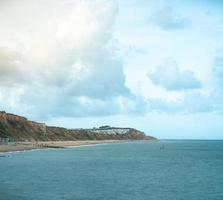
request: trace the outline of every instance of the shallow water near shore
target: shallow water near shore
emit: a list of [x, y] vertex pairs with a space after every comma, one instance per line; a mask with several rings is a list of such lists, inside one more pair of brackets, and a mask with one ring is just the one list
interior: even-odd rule
[[39, 200], [89, 200], [99, 200], [103, 199], [108, 200], [168, 200], [172, 199], [177, 200], [223, 200], [223, 141], [205, 141], [181, 140], [183, 141], [136, 142], [79, 147], [80, 148], [56, 149], [42, 150], [8, 154], [3, 154], [10, 156], [0, 158], [0, 200], [28, 200], [32, 199]]

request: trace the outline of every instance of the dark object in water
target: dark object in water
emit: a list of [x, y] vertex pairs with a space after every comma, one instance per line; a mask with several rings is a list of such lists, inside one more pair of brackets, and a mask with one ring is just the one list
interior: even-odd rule
[[160, 148], [160, 150], [164, 150], [164, 146], [163, 144]]
[[43, 147], [50, 148], [64, 148], [66, 147], [58, 146], [50, 146], [47, 145]]
[[0, 157], [10, 157], [7, 155], [8, 156], [4, 155], [0, 155]]

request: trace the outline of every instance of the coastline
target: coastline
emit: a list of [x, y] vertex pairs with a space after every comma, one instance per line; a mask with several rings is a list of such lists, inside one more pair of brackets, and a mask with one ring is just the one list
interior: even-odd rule
[[126, 140], [81, 140], [77, 141], [44, 141], [34, 142], [17, 142], [6, 145], [0, 145], [0, 153], [14, 152], [19, 151], [24, 151], [36, 149], [58, 148], [63, 148], [74, 147], [90, 145], [101, 144], [118, 143], [122, 143], [128, 141]]

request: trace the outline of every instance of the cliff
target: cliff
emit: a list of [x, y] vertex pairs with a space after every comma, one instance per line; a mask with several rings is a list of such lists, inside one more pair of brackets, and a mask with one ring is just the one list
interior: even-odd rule
[[27, 118], [7, 113], [1, 110], [0, 115], [0, 137], [8, 137], [12, 141], [56, 141], [63, 140], [63, 141], [74, 140], [129, 140], [127, 139], [134, 140], [151, 140], [156, 138], [150, 136], [146, 136], [143, 132], [132, 128], [122, 128], [110, 127], [106, 126], [101, 128], [95, 129], [97, 128], [89, 129], [69, 129], [58, 127], [50, 127], [43, 123], [41, 123], [30, 121]]

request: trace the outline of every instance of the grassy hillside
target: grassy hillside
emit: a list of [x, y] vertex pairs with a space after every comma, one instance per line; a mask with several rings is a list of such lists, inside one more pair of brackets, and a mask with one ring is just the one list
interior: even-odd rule
[[124, 140], [128, 139], [137, 140], [143, 140], [156, 139], [153, 137], [147, 136], [142, 132], [135, 129], [129, 128], [119, 128], [109, 127], [98, 129], [69, 129], [58, 127], [49, 127], [42, 123], [39, 123], [27, 120], [26, 118], [4, 112], [0, 112], [0, 137], [9, 137], [11, 141], [48, 141], [53, 140], [51, 141], [68, 140], [110, 140], [108, 139], [115, 140]]

